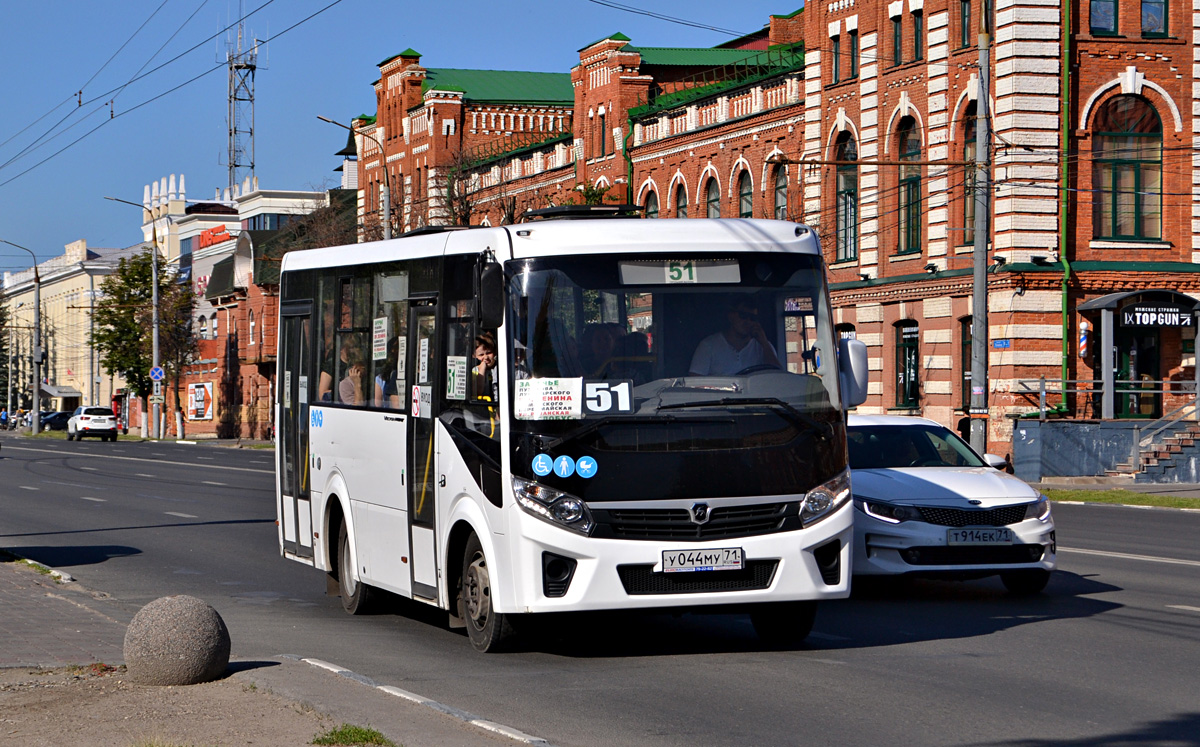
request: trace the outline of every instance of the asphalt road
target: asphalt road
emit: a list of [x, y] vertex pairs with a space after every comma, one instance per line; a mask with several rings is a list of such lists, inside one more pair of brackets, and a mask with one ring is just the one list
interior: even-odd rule
[[298, 654], [334, 662], [384, 684], [394, 685], [565, 745], [852, 744], [1200, 744], [1200, 702], [1196, 690], [1200, 650], [1200, 513], [1056, 504], [1061, 569], [1043, 596], [1025, 600], [1007, 596], [998, 581], [900, 583], [823, 606], [806, 647], [784, 652], [763, 650], [745, 617], [624, 614], [561, 617], [546, 622], [521, 653], [487, 656], [474, 653], [461, 632], [446, 630], [443, 614], [397, 599], [379, 614], [353, 618], [342, 613], [338, 599], [324, 596], [324, 574], [278, 557], [274, 520], [272, 452], [169, 444], [44, 441], [5, 438], [0, 453], [0, 545], [73, 574], [84, 585], [108, 592], [132, 613], [159, 595], [187, 592], [213, 603], [230, 628], [235, 657]]

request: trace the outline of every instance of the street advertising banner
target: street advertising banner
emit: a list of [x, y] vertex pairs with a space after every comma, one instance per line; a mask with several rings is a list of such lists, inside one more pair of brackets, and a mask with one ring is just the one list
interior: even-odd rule
[[189, 384], [188, 391], [187, 411], [190, 420], [213, 420], [213, 385], [211, 381], [197, 384]]

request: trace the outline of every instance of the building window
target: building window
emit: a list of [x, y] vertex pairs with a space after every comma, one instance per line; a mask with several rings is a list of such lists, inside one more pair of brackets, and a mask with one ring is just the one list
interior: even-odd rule
[[1152, 37], [1166, 37], [1168, 33], [1168, 22], [1166, 0], [1141, 0], [1141, 19], [1143, 36]]
[[199, 320], [199, 339], [208, 339], [208, 322], [207, 317], [201, 316]]
[[706, 217], [711, 218], [720, 218], [720, 188], [715, 177], [708, 180], [706, 188]]
[[686, 190], [681, 182], [676, 191], [675, 208], [677, 218], [687, 219], [688, 215], [688, 202]]
[[218, 314], [214, 311], [212, 318], [211, 325], [211, 329], [212, 339], [217, 339], [219, 334], [218, 323]]
[[738, 186], [739, 202], [739, 218], [753, 218], [753, 189], [750, 176], [747, 171], [743, 171], [739, 178]]
[[849, 78], [857, 78], [859, 73], [859, 39], [857, 30], [849, 32], [849, 64], [850, 68], [849, 73]]
[[857, 339], [856, 334], [856, 329], [854, 325], [849, 323], [843, 323], [835, 326], [835, 331], [837, 334], [839, 340], [848, 340]]
[[255, 318], [253, 310], [248, 311], [248, 344], [253, 346], [256, 342], [255, 335], [256, 324], [255, 323]]
[[913, 60], [918, 61], [923, 59], [923, 14], [919, 12], [913, 14]]
[[1118, 28], [1117, 0], [1091, 0], [1089, 13], [1091, 35], [1117, 35]]
[[606, 115], [602, 112], [599, 116], [599, 124], [600, 156], [604, 158], [607, 154], [606, 121]]
[[971, 385], [973, 353], [972, 346], [972, 330], [973, 320], [970, 316], [960, 320], [960, 333], [961, 345], [960, 354], [962, 395], [961, 400], [961, 408], [969, 411], [971, 396]]
[[971, 0], [959, 0], [960, 18], [960, 43], [961, 48], [967, 48], [971, 46]]
[[840, 69], [841, 65], [840, 58], [840, 36], [835, 36], [831, 38], [831, 62], [832, 82], [836, 84], [840, 81]]
[[892, 62], [893, 66], [899, 66], [902, 62], [902, 30], [901, 17], [898, 16], [891, 19], [892, 23], [892, 34], [893, 58]]
[[1097, 114], [1094, 125], [1093, 170], [1095, 209], [1095, 233], [1097, 238], [1130, 239], [1160, 239], [1162, 219], [1162, 130], [1161, 121], [1155, 109], [1141, 97], [1123, 94], [1108, 101]]
[[778, 220], [786, 220], [787, 216], [787, 173], [785, 167], [781, 165], [777, 167], [775, 172], [774, 189], [774, 217]]
[[[858, 226], [859, 222], [857, 164], [841, 164], [836, 167], [836, 261], [849, 261], [857, 258]], [[856, 142], [850, 132], [842, 132], [838, 139], [835, 152], [835, 161], [857, 161]]]
[[659, 205], [657, 196], [655, 192], [651, 191], [646, 198], [645, 211], [645, 218], [655, 218], [659, 217]]
[[[899, 254], [921, 252], [921, 167], [917, 164], [901, 166], [899, 170], [899, 232], [897, 250]], [[918, 161], [921, 155], [920, 138], [914, 117], [904, 117], [901, 121], [898, 133], [898, 152], [901, 161]]]
[[896, 374], [897, 378], [896, 397], [896, 406], [902, 408], [913, 408], [918, 406], [919, 398], [919, 328], [914, 320], [906, 320], [896, 324]]
[[[968, 165], [965, 169], [963, 184], [963, 219], [960, 244], [965, 245], [974, 244], [974, 224], [976, 212], [976, 185], [977, 171], [975, 167]], [[972, 162], [977, 159], [976, 130], [977, 123], [976, 104], [970, 104], [967, 108], [962, 124], [964, 144], [963, 149], [963, 161]]]

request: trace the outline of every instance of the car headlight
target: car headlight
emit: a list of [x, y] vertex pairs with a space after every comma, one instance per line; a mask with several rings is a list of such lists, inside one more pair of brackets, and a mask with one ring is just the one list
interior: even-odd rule
[[590, 533], [594, 523], [586, 504], [580, 499], [567, 493], [518, 477], [512, 477], [512, 486], [518, 505], [527, 512], [549, 523], [584, 534]]
[[1044, 523], [1050, 519], [1051, 513], [1051, 508], [1049, 498], [1041, 493], [1039, 499], [1035, 502], [1027, 505], [1024, 520], [1036, 519]]
[[904, 505], [897, 505], [865, 499], [856, 499], [856, 506], [869, 516], [890, 523], [896, 524], [906, 521], [923, 520], [920, 511], [917, 507]]
[[850, 469], [846, 469], [825, 483], [810, 490], [806, 495], [801, 505], [800, 514], [802, 525], [806, 527], [816, 523], [834, 513], [850, 499]]

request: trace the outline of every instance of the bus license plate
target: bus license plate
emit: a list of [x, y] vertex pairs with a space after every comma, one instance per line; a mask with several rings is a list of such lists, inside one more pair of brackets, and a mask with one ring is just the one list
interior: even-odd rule
[[947, 539], [947, 545], [1011, 545], [1014, 541], [1012, 530], [1007, 528], [961, 528], [948, 530]]
[[730, 570], [740, 570], [744, 568], [744, 556], [742, 548], [719, 548], [715, 549], [683, 550], [662, 551], [662, 573]]

